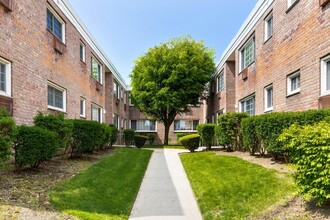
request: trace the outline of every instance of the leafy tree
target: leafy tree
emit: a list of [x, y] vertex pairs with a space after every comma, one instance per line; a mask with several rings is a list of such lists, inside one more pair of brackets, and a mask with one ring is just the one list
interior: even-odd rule
[[189, 36], [185, 37], [175, 38], [167, 42], [151, 48], [142, 56], [137, 59], [131, 75], [132, 83], [131, 82], [132, 89], [131, 93], [133, 97], [132, 101], [139, 109], [147, 115], [164, 124], [165, 130], [164, 144], [168, 144], [168, 139], [169, 129], [176, 116], [189, 111], [189, 106], [195, 106], [199, 104], [199, 97], [205, 88], [205, 84], [210, 81], [215, 66], [214, 61], [214, 51], [204, 46], [203, 41], [195, 41]]

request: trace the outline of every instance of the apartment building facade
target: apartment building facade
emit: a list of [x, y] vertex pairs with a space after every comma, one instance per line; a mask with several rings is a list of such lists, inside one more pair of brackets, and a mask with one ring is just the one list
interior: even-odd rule
[[259, 0], [251, 13], [225, 51], [218, 64], [214, 80], [211, 84], [207, 108], [207, 118], [227, 112], [246, 112], [252, 115], [262, 114], [274, 111], [297, 111], [330, 107], [330, 0]]
[[114, 99], [115, 82], [121, 88], [123, 95], [127, 87], [124, 81], [114, 66], [74, 11], [67, 0], [37, 0], [28, 0], [24, 1], [12, 0], [0, 0], [0, 7], [0, 68], [1, 72], [0, 83], [0, 106], [12, 112], [17, 124], [32, 124], [33, 118], [39, 111], [54, 113], [63, 112], [66, 118], [78, 118], [108, 123], [113, 123], [115, 114], [124, 119], [128, 117], [125, 111], [118, 111]]

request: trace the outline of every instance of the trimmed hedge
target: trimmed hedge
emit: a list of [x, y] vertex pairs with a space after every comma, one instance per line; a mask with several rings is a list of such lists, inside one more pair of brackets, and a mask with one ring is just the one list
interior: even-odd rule
[[135, 135], [134, 138], [134, 142], [136, 147], [138, 148], [142, 148], [145, 144], [148, 139], [148, 137], [141, 135]]
[[197, 134], [196, 133], [186, 132], [179, 132], [181, 133], [176, 133], [177, 142], [181, 143], [180, 142], [179, 139], [182, 137], [193, 134]]
[[330, 124], [325, 122], [321, 122], [314, 125], [300, 126], [295, 124], [284, 130], [284, 131], [279, 137], [279, 141], [284, 144], [284, 148], [290, 152], [292, 157], [291, 159], [295, 164], [297, 168], [296, 172], [294, 174], [295, 181], [299, 188], [300, 193], [304, 195], [308, 199], [313, 198], [319, 206], [326, 202], [330, 202], [330, 178], [329, 180], [330, 172]]
[[156, 139], [156, 134], [152, 133], [151, 133], [147, 135], [148, 139], [150, 145], [153, 145]]
[[60, 148], [65, 148], [65, 149], [69, 146], [72, 135], [73, 125], [72, 121], [68, 120], [65, 119], [63, 114], [61, 113], [57, 115], [49, 114], [45, 114], [41, 112], [37, 112], [39, 113], [34, 117], [33, 121], [35, 126], [41, 127], [54, 132], [58, 135], [60, 142]]
[[194, 152], [199, 146], [200, 140], [200, 135], [198, 134], [190, 134], [192, 135], [187, 135], [180, 138], [179, 140], [185, 148], [189, 150], [190, 152]]
[[0, 163], [1, 163], [9, 159], [9, 157], [11, 154], [10, 150], [12, 146], [12, 143], [16, 133], [16, 126], [15, 122], [8, 112], [0, 107]]
[[109, 124], [109, 126], [111, 130], [110, 146], [110, 147], [114, 146], [112, 145], [115, 144], [118, 138], [118, 132], [119, 132], [117, 128], [116, 129], [115, 125], [111, 124]]
[[133, 139], [134, 141], [135, 131], [131, 129], [124, 129], [123, 134], [124, 132], [124, 141], [127, 148], [130, 145], [132, 145]]
[[250, 117], [243, 119], [241, 122], [241, 126], [243, 139], [243, 143], [244, 149], [249, 151], [250, 153], [250, 155], [254, 155], [258, 150], [262, 156], [265, 152], [263, 149], [260, 145], [260, 141], [256, 133], [255, 125], [254, 120], [255, 122], [254, 117]]
[[197, 129], [198, 133], [200, 136], [203, 144], [207, 146], [210, 151], [212, 145], [214, 142], [215, 134], [215, 130], [216, 124], [201, 124], [197, 126]]
[[102, 124], [96, 121], [91, 121], [81, 120], [75, 119], [77, 120], [72, 120], [74, 126], [73, 129], [71, 151], [71, 157], [76, 156], [80, 156], [84, 153], [90, 153], [97, 149], [101, 149], [108, 144], [110, 144], [109, 141], [111, 141], [111, 128], [106, 125], [107, 124]]
[[40, 127], [34, 126], [30, 127], [22, 125], [18, 127], [18, 133], [14, 148], [15, 150], [15, 164], [17, 169], [18, 169], [26, 165], [30, 165], [32, 167], [37, 168], [43, 161], [50, 160], [55, 154], [58, 150], [60, 146], [59, 147], [58, 137], [56, 133]]
[[276, 158], [284, 154], [283, 143], [279, 142], [278, 138], [285, 128], [289, 128], [292, 124], [296, 123], [300, 125], [308, 125], [320, 122], [321, 121], [330, 115], [330, 109], [322, 109], [320, 110], [311, 110], [299, 112], [277, 112], [261, 115], [250, 117], [252, 118], [248, 120], [244, 119], [242, 123], [243, 129], [244, 143], [245, 149], [250, 149], [253, 143], [257, 140], [256, 147], [262, 152], [266, 151]]
[[215, 129], [216, 138], [217, 138], [219, 144], [224, 146], [227, 147], [228, 152], [229, 151], [238, 150], [242, 150], [243, 146], [243, 138], [241, 128], [241, 121], [245, 118], [249, 117], [250, 116], [246, 113], [225, 113], [227, 114], [220, 115], [218, 118], [218, 124]]

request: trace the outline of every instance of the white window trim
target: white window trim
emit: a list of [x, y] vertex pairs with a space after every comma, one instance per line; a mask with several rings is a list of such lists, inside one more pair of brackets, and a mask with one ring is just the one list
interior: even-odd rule
[[300, 75], [300, 71], [297, 71], [287, 76], [287, 96], [289, 96], [300, 92], [301, 91], [300, 86], [298, 89], [294, 90], [291, 91], [291, 82], [292, 78], [296, 77], [296, 76]]
[[[243, 71], [243, 70], [249, 66], [254, 62], [255, 62], [255, 57], [256, 57], [255, 53], [256, 48], [254, 47], [256, 47], [255, 42], [255, 35], [253, 34], [246, 42], [241, 48], [239, 51], [239, 72]], [[246, 47], [252, 40], [253, 44], [253, 61], [248, 65], [243, 68], [242, 67], [242, 63], [245, 61], [243, 60], [242, 59], [242, 55], [243, 51]]]
[[[223, 90], [224, 90], [224, 86], [225, 82], [224, 84], [225, 78], [224, 79], [225, 75], [224, 77], [224, 71], [221, 71], [219, 75], [217, 76], [216, 85], [216, 89], [217, 93], [218, 93]], [[221, 74], [223, 77], [223, 84], [221, 88], [219, 88]]]
[[47, 99], [48, 97], [48, 86], [52, 87], [63, 92], [62, 95], [63, 93], [63, 109], [56, 107], [48, 105], [48, 99], [47, 101], [47, 105], [48, 109], [56, 110], [57, 111], [66, 112], [66, 93], [67, 93], [65, 88], [59, 86], [51, 82], [48, 82], [47, 87]]
[[82, 100], [83, 102], [83, 113], [82, 115], [80, 111], [80, 117], [86, 118], [86, 99], [82, 97], [80, 99], [80, 103], [79, 103], [80, 105]]
[[[264, 88], [264, 112], [274, 111], [273, 110], [273, 104], [274, 106], [273, 102], [271, 107], [267, 107], [268, 99], [268, 95], [267, 93], [270, 88], [273, 90], [273, 92], [274, 94], [273, 86], [274, 85], [270, 85]], [[274, 101], [273, 96], [274, 98], [274, 95], [273, 93], [272, 95], [272, 102]]]
[[103, 121], [103, 108], [101, 106], [94, 103], [92, 103], [91, 106], [91, 120], [93, 120], [92, 109], [92, 107], [95, 107], [100, 109], [100, 123], [104, 122]]
[[330, 90], [326, 90], [326, 84], [327, 80], [326, 82], [327, 67], [326, 63], [330, 61], [330, 55], [327, 56], [321, 59], [321, 96], [330, 95]]
[[[158, 128], [157, 130], [157, 121], [155, 121], [155, 130], [135, 130], [135, 132], [151, 133], [153, 133], [157, 132]], [[136, 119], [133, 121], [144, 121], [148, 120], [151, 121], [153, 120], [145, 119]], [[130, 123], [134, 120], [130, 119], [132, 120], [129, 120], [129, 128], [132, 129], [132, 123]]]
[[91, 62], [93, 62], [92, 60], [94, 60], [100, 67], [100, 77], [99, 75], [100, 79], [99, 80], [94, 78], [93, 75], [93, 73], [92, 70], [93, 72], [92, 65], [91, 63], [91, 75], [93, 79], [97, 81], [101, 84], [103, 84], [103, 78], [102, 80], [103, 76], [103, 67], [100, 62], [99, 62], [97, 58], [94, 57], [96, 56], [92, 56], [91, 59]]
[[299, 0], [288, 0], [287, 3], [287, 8], [289, 8]]
[[11, 97], [11, 62], [8, 61], [0, 57], [0, 63], [4, 64], [6, 67], [6, 91], [0, 91], [0, 95], [2, 96]]
[[66, 35], [65, 27], [65, 23], [64, 21], [52, 7], [48, 4], [47, 3], [47, 8], [53, 15], [54, 16], [59, 20], [62, 25], [62, 39], [60, 39], [65, 45], [66, 41], [65, 38], [66, 40], [65, 33]]
[[[176, 133], [183, 133], [188, 132], [186, 133], [191, 132], [197, 132], [197, 128], [196, 130], [193, 130], [193, 124], [192, 125], [192, 130], [177, 130], [175, 129], [175, 125], [173, 124], [174, 125], [173, 132]], [[195, 121], [198, 121], [198, 124], [200, 124], [200, 120], [192, 120], [194, 119], [190, 120], [183, 119], [179, 119], [174, 121], [191, 121], [192, 123]]]
[[[83, 48], [83, 59], [79, 59], [82, 61], [85, 63], [86, 63], [86, 45], [81, 41], [80, 40], [79, 51], [79, 52], [80, 53], [80, 47], [82, 44]], [[79, 57], [81, 55], [79, 54]]]
[[[113, 83], [113, 85], [114, 89], [113, 87], [114, 97], [116, 97], [118, 99], [120, 99], [120, 87], [118, 82], [114, 80]], [[115, 88], [116, 88], [117, 94], [115, 92]], [[116, 86], [115, 85], [116, 83]]]
[[[244, 102], [250, 99], [253, 99], [254, 97], [254, 112], [255, 110], [255, 106], [256, 108], [255, 102], [256, 104], [255, 99], [255, 94], [251, 94], [253, 95], [250, 95], [245, 98], [240, 100], [239, 103], [239, 112], [243, 112], [242, 109], [242, 102]], [[255, 116], [255, 111], [254, 114]]]
[[[264, 28], [265, 26], [264, 33], [264, 37], [265, 35], [264, 40], [265, 42], [272, 37], [273, 33], [273, 23], [274, 21], [273, 16], [273, 12], [270, 12], [269, 15], [268, 14], [264, 21]], [[268, 21], [271, 19], [273, 19], [272, 23], [272, 27], [271, 27], [272, 29], [271, 34], [272, 35], [268, 36], [268, 32], [269, 28]]]

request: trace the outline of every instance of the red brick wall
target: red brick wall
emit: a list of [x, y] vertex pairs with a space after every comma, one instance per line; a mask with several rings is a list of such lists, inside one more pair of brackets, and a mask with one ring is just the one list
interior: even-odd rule
[[[0, 5], [0, 56], [12, 62], [12, 94], [14, 105], [13, 111], [14, 117], [18, 124], [32, 124], [32, 118], [36, 115], [37, 111], [47, 111], [47, 82], [50, 81], [66, 89], [67, 93], [67, 109], [65, 116], [69, 118], [80, 118], [80, 97], [86, 98], [86, 116], [89, 120], [91, 116], [91, 103], [98, 104], [105, 109], [105, 88], [101, 87], [101, 91], [96, 91], [96, 86], [97, 82], [91, 77], [91, 54], [98, 58], [87, 43], [86, 46], [86, 64], [80, 61], [79, 52], [79, 43], [82, 38], [75, 28], [53, 2], [49, 1], [52, 6], [66, 23], [66, 44], [65, 51], [62, 55], [54, 51], [53, 44], [53, 35], [46, 29], [46, 11], [47, 1], [25, 0], [27, 1], [14, 1], [13, 12], [5, 12], [3, 7]], [[103, 64], [103, 83], [105, 80], [105, 67]]]
[[[292, 111], [314, 109], [318, 109], [318, 101], [320, 94], [320, 58], [330, 53], [330, 6], [328, 5], [324, 8], [319, 7], [319, 1], [300, 1], [289, 11], [287, 11], [287, 0], [278, 0], [273, 2], [270, 8], [262, 17], [251, 32], [242, 43], [236, 51], [236, 61], [239, 59], [239, 50], [244, 43], [253, 32], [255, 33], [256, 45], [256, 60], [248, 69], [248, 79], [243, 81], [240, 73], [236, 78], [236, 105], [243, 98], [255, 92], [256, 104], [256, 114], [260, 114], [264, 113], [264, 87], [272, 83], [274, 95], [274, 111]], [[286, 79], [288, 75], [300, 69], [301, 85], [301, 92], [291, 97], [287, 97], [287, 88]], [[264, 42], [264, 19], [272, 9], [274, 21], [273, 36], [266, 42]], [[236, 73], [239, 73], [239, 62], [236, 62]]]

